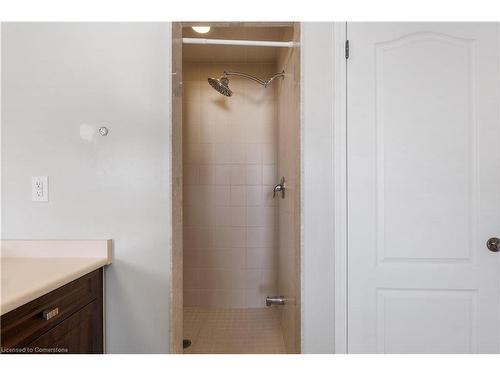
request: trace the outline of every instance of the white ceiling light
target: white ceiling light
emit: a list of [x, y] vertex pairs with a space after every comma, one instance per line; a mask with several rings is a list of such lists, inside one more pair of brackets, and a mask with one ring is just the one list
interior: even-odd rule
[[192, 29], [198, 33], [203, 34], [205, 34], [209, 32], [210, 30], [210, 26], [192, 26]]

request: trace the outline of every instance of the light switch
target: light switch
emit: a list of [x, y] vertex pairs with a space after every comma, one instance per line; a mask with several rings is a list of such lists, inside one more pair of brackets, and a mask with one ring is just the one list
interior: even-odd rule
[[32, 179], [32, 201], [35, 202], [48, 202], [48, 176], [33, 176]]

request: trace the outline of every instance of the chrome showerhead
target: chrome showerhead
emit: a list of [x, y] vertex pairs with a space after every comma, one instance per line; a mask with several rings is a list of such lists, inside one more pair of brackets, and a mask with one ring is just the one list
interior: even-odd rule
[[232, 92], [228, 86], [229, 82], [229, 79], [225, 76], [220, 77], [222, 78], [216, 79], [212, 78], [208, 78], [208, 82], [212, 88], [213, 88], [221, 94], [225, 96], [230, 97], [232, 96]]
[[224, 75], [218, 79], [208, 78], [208, 83], [217, 91], [221, 94], [228, 97], [232, 97], [232, 91], [228, 88], [229, 80], [228, 76], [236, 76], [245, 78], [256, 82], [267, 88], [272, 81], [279, 77], [284, 79], [285, 75], [284, 71], [276, 74], [267, 80], [263, 80], [248, 74], [240, 72], [234, 72], [224, 71]]

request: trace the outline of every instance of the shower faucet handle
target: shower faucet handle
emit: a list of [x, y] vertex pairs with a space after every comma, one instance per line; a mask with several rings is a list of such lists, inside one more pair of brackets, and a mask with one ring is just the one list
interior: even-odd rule
[[280, 183], [275, 186], [273, 190], [273, 198], [275, 198], [277, 193], [281, 191], [282, 197], [283, 200], [285, 197], [285, 179], [286, 178], [282, 177]]

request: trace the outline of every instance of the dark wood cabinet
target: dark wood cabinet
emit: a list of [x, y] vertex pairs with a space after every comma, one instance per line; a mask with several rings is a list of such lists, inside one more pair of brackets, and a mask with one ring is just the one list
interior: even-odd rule
[[39, 353], [43, 354], [52, 353], [103, 353], [103, 321], [102, 290], [102, 269], [98, 269], [43, 296], [1, 316], [0, 321], [1, 328], [0, 341], [3, 353]]

